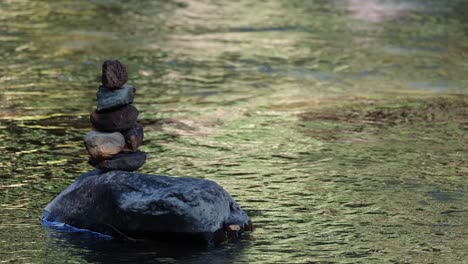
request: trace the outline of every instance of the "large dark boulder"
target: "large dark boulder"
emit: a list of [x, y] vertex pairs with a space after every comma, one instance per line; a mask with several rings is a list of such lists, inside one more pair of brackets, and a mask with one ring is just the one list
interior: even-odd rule
[[106, 173], [96, 170], [82, 175], [72, 184], [60, 194], [46, 207], [42, 218], [44, 222], [61, 222], [80, 229], [86, 229], [115, 237], [120, 237], [136, 239], [150, 239], [185, 243], [189, 241], [208, 243], [224, 241], [232, 236], [236, 236], [244, 231], [252, 230], [250, 219], [229, 194], [220, 186], [212, 181], [201, 179], [181, 177], [173, 177], [117, 171], [110, 171]]

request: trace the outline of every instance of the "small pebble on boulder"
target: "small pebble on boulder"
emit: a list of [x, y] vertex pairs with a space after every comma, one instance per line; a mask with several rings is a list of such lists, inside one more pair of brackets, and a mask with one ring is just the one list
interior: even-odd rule
[[100, 86], [98, 91], [96, 95], [97, 97], [97, 111], [101, 111], [113, 109], [133, 103], [134, 98], [136, 90], [132, 85], [125, 84], [119, 89], [109, 89], [104, 86]]
[[119, 88], [123, 86], [128, 80], [128, 75], [126, 67], [121, 63], [117, 60], [108, 60], [103, 63], [102, 68], [102, 82], [105, 87], [110, 88]]
[[101, 160], [110, 158], [114, 155], [122, 151], [125, 145], [125, 138], [121, 133], [117, 132], [110, 133], [94, 131], [91, 131], [86, 134], [84, 141], [86, 148], [88, 152], [94, 159]]
[[125, 145], [123, 151], [128, 152], [134, 152], [138, 150], [138, 149], [141, 145], [143, 141], [144, 136], [143, 129], [142, 125], [138, 123], [134, 123], [136, 124], [130, 129], [123, 132], [122, 133], [125, 139]]
[[121, 170], [124, 171], [134, 171], [138, 169], [143, 166], [146, 160], [146, 153], [142, 151], [135, 151], [137, 152], [121, 153], [114, 156], [110, 159], [103, 160], [99, 160], [92, 157], [90, 157], [88, 163], [92, 166], [103, 171]]
[[132, 105], [127, 105], [111, 111], [101, 112], [94, 111], [90, 116], [90, 120], [93, 126], [97, 130], [107, 132], [112, 132], [116, 131], [121, 132], [132, 128], [136, 121], [139, 113], [137, 109]]

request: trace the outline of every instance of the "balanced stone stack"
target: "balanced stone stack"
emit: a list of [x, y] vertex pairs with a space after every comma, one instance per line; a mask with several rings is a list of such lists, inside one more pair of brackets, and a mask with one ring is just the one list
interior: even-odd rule
[[102, 67], [102, 84], [99, 88], [97, 94], [97, 109], [90, 115], [90, 120], [95, 130], [86, 134], [85, 139], [85, 145], [90, 157], [88, 163], [92, 166], [103, 171], [119, 170], [126, 171], [134, 171], [141, 167], [145, 163], [146, 157], [146, 153], [137, 149], [142, 145], [143, 137], [143, 129], [141, 125], [137, 123], [138, 110], [132, 105], [136, 90], [134, 86], [127, 84], [128, 76], [126, 67], [117, 60], [106, 60]]
[[210, 180], [186, 177], [173, 177], [133, 172], [142, 166], [146, 159], [146, 154], [138, 149], [143, 140], [143, 127], [137, 123], [138, 111], [132, 104], [135, 96], [135, 87], [126, 84], [128, 78], [126, 68], [118, 61], [106, 61], [103, 66], [102, 83], [97, 93], [97, 109], [91, 115], [91, 121], [95, 130], [88, 133], [85, 138], [85, 144], [90, 156], [89, 163], [97, 169], [82, 175], [47, 205], [42, 216], [43, 225], [71, 232], [81, 232], [88, 230], [111, 236], [115, 238], [160, 240], [166, 242], [186, 245], [193, 242], [197, 249], [202, 241], [206, 246], [236, 237], [245, 231], [253, 231], [251, 220], [233, 198], [218, 184]]

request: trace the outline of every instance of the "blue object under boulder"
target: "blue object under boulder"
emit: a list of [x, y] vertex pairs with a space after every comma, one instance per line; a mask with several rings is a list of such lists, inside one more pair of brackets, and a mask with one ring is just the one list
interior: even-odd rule
[[252, 231], [252, 225], [248, 216], [225, 190], [215, 182], [208, 180], [184, 177], [174, 177], [118, 171], [103, 172], [97, 169], [81, 176], [47, 205], [42, 217], [44, 225], [54, 227], [49, 223], [62, 223], [75, 228], [88, 230], [109, 236], [133, 239], [148, 239], [187, 243], [188, 241], [210, 243], [218, 243], [237, 236], [245, 231]]

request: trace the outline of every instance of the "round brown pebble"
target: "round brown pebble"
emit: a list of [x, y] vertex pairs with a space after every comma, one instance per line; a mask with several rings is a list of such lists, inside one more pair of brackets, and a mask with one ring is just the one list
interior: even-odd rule
[[99, 131], [108, 132], [113, 132], [117, 131], [120, 132], [131, 129], [135, 124], [139, 113], [137, 109], [132, 105], [127, 105], [116, 109], [112, 111], [100, 112], [94, 111], [90, 116], [90, 120], [94, 128]]
[[84, 141], [85, 146], [89, 154], [94, 158], [100, 160], [111, 158], [113, 155], [117, 154], [123, 150], [125, 145], [125, 139], [121, 132], [107, 132], [91, 131], [86, 134]]
[[116, 89], [122, 87], [128, 80], [128, 75], [127, 71], [126, 66], [121, 63], [117, 60], [107, 60], [103, 63], [102, 68], [102, 84], [106, 87], [112, 89]]

